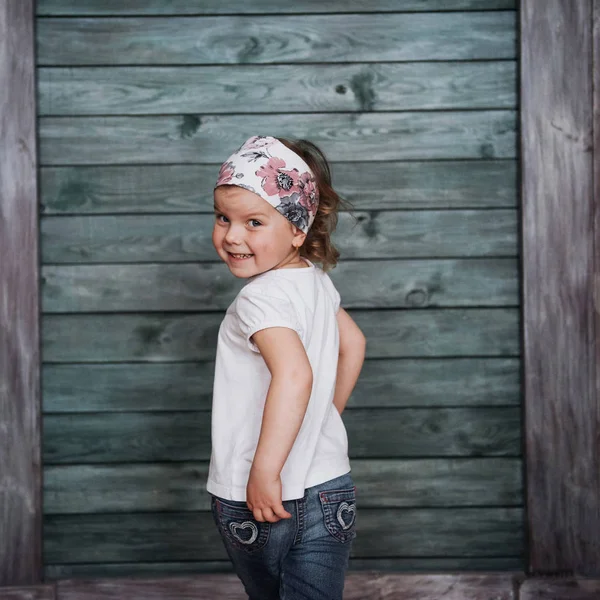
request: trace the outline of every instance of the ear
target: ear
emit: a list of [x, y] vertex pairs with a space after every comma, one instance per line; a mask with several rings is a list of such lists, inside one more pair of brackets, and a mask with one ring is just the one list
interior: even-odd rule
[[292, 241], [292, 246], [295, 248], [300, 248], [303, 244], [307, 236], [307, 234], [302, 231], [293, 224], [294, 233]]

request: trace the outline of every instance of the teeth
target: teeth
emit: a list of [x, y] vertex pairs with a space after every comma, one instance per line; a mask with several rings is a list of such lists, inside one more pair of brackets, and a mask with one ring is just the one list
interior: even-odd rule
[[231, 255], [237, 258], [248, 258], [252, 256], [251, 254], [233, 254]]

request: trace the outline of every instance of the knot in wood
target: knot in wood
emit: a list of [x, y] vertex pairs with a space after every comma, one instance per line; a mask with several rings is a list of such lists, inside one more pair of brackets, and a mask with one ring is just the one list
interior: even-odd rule
[[406, 301], [407, 305], [412, 306], [422, 306], [427, 302], [428, 296], [426, 291], [422, 289], [414, 289], [409, 292], [406, 297]]

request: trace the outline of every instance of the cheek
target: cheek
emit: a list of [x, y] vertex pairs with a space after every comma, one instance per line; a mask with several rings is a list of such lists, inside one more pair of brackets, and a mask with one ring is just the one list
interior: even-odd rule
[[214, 246], [220, 245], [221, 242], [223, 237], [222, 233], [220, 228], [215, 224], [213, 228], [212, 235], [212, 241]]
[[249, 243], [254, 252], [271, 253], [279, 253], [281, 250], [282, 244], [280, 239], [275, 235], [265, 232], [265, 235], [255, 236]]

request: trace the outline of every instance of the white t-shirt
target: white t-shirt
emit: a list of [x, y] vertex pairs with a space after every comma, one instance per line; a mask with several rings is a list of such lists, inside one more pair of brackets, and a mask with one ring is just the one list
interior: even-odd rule
[[281, 473], [283, 500], [303, 498], [305, 489], [350, 472], [347, 436], [343, 422], [333, 403], [339, 348], [339, 334], [336, 316], [341, 298], [328, 275], [305, 258], [309, 267], [271, 270], [250, 278], [228, 309], [219, 329], [214, 382], [212, 420], [212, 452], [207, 485], [208, 493], [230, 500], [245, 501], [248, 478], [261, 429], [263, 411], [271, 376], [264, 360], [250, 337], [259, 330], [271, 327], [284, 327], [294, 329], [301, 339], [312, 367], [313, 387], [303, 423]]

